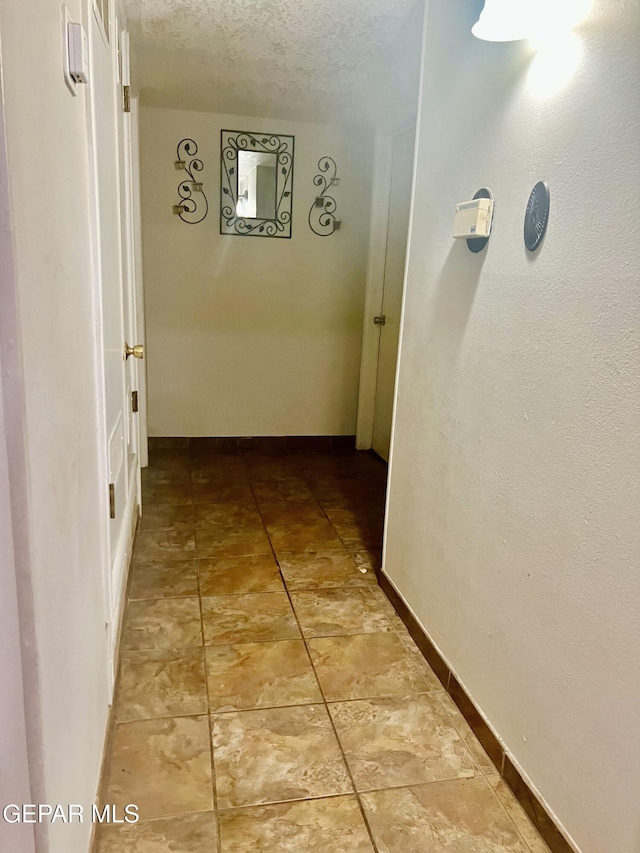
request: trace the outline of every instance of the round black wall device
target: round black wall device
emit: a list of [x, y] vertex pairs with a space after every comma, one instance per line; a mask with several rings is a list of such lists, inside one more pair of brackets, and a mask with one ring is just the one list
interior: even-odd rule
[[550, 206], [550, 194], [548, 184], [542, 180], [536, 184], [531, 192], [527, 204], [524, 221], [524, 239], [526, 248], [532, 253], [537, 250], [545, 234], [548, 222]]

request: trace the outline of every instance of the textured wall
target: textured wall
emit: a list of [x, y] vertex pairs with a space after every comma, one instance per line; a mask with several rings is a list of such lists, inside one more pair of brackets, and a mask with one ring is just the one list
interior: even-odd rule
[[[32, 731], [41, 725], [42, 743], [30, 742], [35, 802], [55, 804], [79, 803], [90, 809], [97, 787], [109, 700], [107, 636], [105, 630], [102, 579], [105, 544], [98, 497], [106, 485], [98, 476], [98, 414], [95, 400], [93, 270], [91, 251], [86, 105], [83, 89], [73, 99], [62, 78], [62, 9], [57, 0], [32, 0], [28, 3], [0, 0], [1, 38], [14, 247], [25, 394], [24, 436], [27, 458], [26, 507], [19, 506], [20, 554], [21, 637], [27, 667], [27, 711]], [[86, 853], [91, 824], [57, 824], [35, 828], [39, 836], [49, 835], [49, 853]], [[81, 0], [67, 2], [73, 20], [82, 20]], [[5, 389], [16, 384], [15, 372], [4, 361]], [[1, 849], [21, 852], [18, 828], [13, 845]], [[4, 802], [21, 802], [16, 780], [15, 798]], [[16, 339], [4, 341], [15, 352]], [[19, 505], [12, 491], [12, 510]], [[4, 311], [8, 300], [5, 292], [1, 303]]]
[[[637, 793], [640, 789], [639, 701], [640, 425], [640, 254], [636, 237], [640, 183], [640, 111], [638, 102], [640, 9], [637, 3], [599, 0], [578, 32], [582, 56], [571, 77], [568, 52], [556, 64], [544, 66], [524, 44], [487, 44], [468, 33], [481, 4], [469, 1], [430, 0], [414, 207], [399, 378], [385, 570], [539, 792], [584, 853], [637, 853], [640, 837]], [[494, 230], [487, 252], [476, 256], [450, 238], [454, 206], [487, 184], [497, 197]], [[523, 212], [530, 189], [539, 178], [550, 181], [552, 204], [549, 232], [539, 254], [528, 256], [522, 241]]]
[[[150, 436], [354, 434], [369, 221], [372, 139], [355, 129], [167, 110], [142, 109], [141, 118], [142, 196]], [[292, 239], [219, 235], [220, 128], [295, 135]], [[177, 142], [188, 135], [197, 140], [205, 167], [201, 177], [210, 202], [210, 214], [201, 224], [188, 226], [172, 213], [180, 175], [173, 167]], [[341, 182], [334, 192], [343, 229], [326, 238], [312, 234], [306, 218], [317, 191], [312, 182], [321, 155], [334, 156]]]
[[[13, 527], [16, 522], [15, 509], [10, 502], [10, 481], [6, 432], [3, 405], [2, 372], [0, 372], [0, 646], [2, 653], [0, 660], [0, 678], [3, 688], [0, 695], [0, 804], [32, 802], [28, 757], [23, 675], [15, 553], [13, 539]], [[16, 826], [0, 819], [0, 849], [24, 853], [34, 853], [34, 827], [26, 825]], [[5, 325], [0, 322], [0, 340], [4, 344]], [[5, 286], [3, 267], [0, 280]]]

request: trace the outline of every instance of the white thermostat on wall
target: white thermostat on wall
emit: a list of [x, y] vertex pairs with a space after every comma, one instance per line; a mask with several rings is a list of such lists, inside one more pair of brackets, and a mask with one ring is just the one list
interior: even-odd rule
[[64, 42], [64, 73], [65, 81], [71, 92], [75, 95], [76, 91], [76, 84], [81, 83], [86, 84], [89, 80], [89, 70], [88, 45], [86, 33], [82, 24], [73, 22], [66, 7], [63, 8]]
[[462, 239], [489, 238], [490, 234], [494, 207], [494, 201], [489, 198], [478, 198], [456, 204], [456, 209], [452, 237]]

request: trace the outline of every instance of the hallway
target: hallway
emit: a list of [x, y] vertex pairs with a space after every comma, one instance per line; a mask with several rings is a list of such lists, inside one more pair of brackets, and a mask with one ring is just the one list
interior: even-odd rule
[[137, 538], [125, 617], [111, 743], [102, 790], [103, 803], [139, 806], [140, 824], [99, 827], [96, 853], [308, 853], [437, 853], [540, 853], [547, 850], [415, 645], [376, 582], [375, 569], [380, 559], [386, 467], [374, 456], [345, 449], [235, 450], [192, 439], [191, 446], [156, 448], [144, 477], [145, 511]]

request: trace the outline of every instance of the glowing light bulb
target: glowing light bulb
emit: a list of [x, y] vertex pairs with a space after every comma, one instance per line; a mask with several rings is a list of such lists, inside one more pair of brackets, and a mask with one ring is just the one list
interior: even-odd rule
[[536, 14], [532, 20], [529, 36], [529, 41], [535, 49], [540, 49], [565, 37], [588, 16], [592, 5], [592, 0], [550, 0], [539, 0], [536, 9]]
[[583, 51], [581, 41], [577, 35], [570, 31], [558, 34], [553, 38], [548, 38], [539, 48], [530, 66], [527, 82], [528, 88], [535, 96], [545, 99], [554, 95], [559, 91], [570, 81], [580, 64]]

